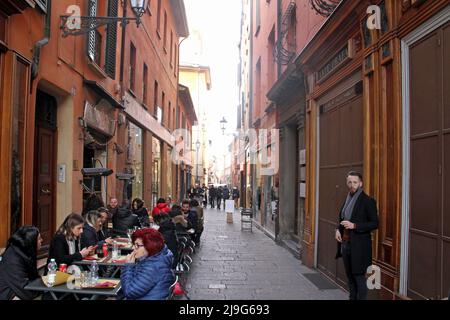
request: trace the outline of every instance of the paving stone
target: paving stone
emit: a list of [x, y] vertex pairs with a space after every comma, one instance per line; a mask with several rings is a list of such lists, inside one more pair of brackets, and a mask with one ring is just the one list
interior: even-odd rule
[[227, 224], [225, 214], [214, 209], [206, 209], [205, 214], [205, 227], [200, 246], [196, 249], [190, 271], [186, 278], [186, 288], [191, 299], [198, 300], [210, 299], [217, 300], [257, 300], [261, 299], [280, 300], [305, 300], [318, 299], [341, 300], [347, 299], [347, 293], [340, 289], [326, 290], [320, 290], [301, 274], [306, 273], [318, 273], [313, 269], [307, 268], [286, 249], [278, 245], [258, 229], [254, 229], [252, 233], [240, 231], [239, 214], [234, 214], [234, 224]]

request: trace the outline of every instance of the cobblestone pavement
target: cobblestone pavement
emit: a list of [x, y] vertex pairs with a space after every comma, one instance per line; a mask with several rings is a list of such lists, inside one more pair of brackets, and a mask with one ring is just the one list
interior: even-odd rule
[[[217, 300], [323, 300], [342, 300], [347, 299], [347, 294], [339, 288], [329, 289], [332, 285], [326, 280], [321, 278], [316, 271], [305, 266], [289, 252], [284, 248], [278, 245], [254, 226], [252, 233], [241, 230], [240, 218], [237, 212], [233, 215], [234, 219], [234, 224], [226, 224], [226, 212], [208, 208], [205, 212], [205, 228], [200, 245], [193, 257], [193, 262], [187, 278], [185, 287], [189, 297], [194, 300], [204, 300], [208, 299]], [[308, 279], [312, 276], [319, 279], [319, 285], [325, 283], [328, 289], [321, 290]]]

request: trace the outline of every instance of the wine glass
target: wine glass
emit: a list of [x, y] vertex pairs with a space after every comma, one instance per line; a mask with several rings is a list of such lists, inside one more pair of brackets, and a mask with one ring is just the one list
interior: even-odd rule
[[131, 239], [134, 232], [134, 229], [131, 229], [131, 228], [127, 230], [127, 234], [129, 239], [130, 244], [132, 240]]

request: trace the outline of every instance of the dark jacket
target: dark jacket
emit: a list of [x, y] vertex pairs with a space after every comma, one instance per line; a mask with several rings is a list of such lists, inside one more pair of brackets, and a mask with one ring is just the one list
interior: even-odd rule
[[175, 224], [170, 220], [166, 220], [160, 224], [158, 231], [163, 235], [166, 244], [169, 249], [172, 253], [174, 257], [174, 262], [173, 260], [172, 268], [175, 268], [178, 262], [179, 257], [178, 246], [178, 237], [177, 237]]
[[171, 269], [173, 260], [173, 255], [166, 245], [158, 254], [143, 259], [132, 265], [127, 265], [122, 268], [121, 281], [122, 289], [126, 299], [133, 300], [164, 300], [168, 298], [169, 294], [169, 289], [175, 280], [174, 274]]
[[222, 199], [223, 195], [223, 190], [222, 188], [218, 188], [216, 192], [216, 195], [217, 199]]
[[233, 199], [237, 199], [241, 196], [239, 194], [239, 190], [237, 189], [233, 189], [232, 192], [232, 197]]
[[141, 227], [148, 227], [150, 223], [148, 212], [146, 208], [145, 207], [141, 207], [141, 208], [132, 211], [133, 213], [133, 214], [137, 215]]
[[209, 196], [215, 198], [217, 195], [217, 189], [213, 187], [212, 186], [209, 190]]
[[85, 223], [83, 228], [83, 232], [81, 235], [81, 248], [85, 248], [90, 246], [101, 245], [102, 245], [102, 240], [101, 242], [98, 236], [98, 232], [91, 226], [87, 223]]
[[197, 230], [198, 228], [198, 218], [196, 210], [193, 209], [189, 210], [189, 211], [186, 219], [188, 223], [188, 229], [192, 229]]
[[11, 244], [0, 258], [0, 300], [11, 300], [16, 296], [22, 300], [33, 300], [38, 294], [23, 288], [30, 282], [40, 277], [37, 272], [36, 266], [33, 266], [33, 261], [18, 247]]
[[229, 199], [230, 197], [230, 192], [228, 188], [224, 188], [223, 193], [223, 199]]
[[[355, 223], [356, 225], [356, 229], [350, 231], [351, 268], [354, 274], [361, 274], [366, 273], [367, 268], [372, 264], [372, 250], [371, 231], [378, 229], [378, 220], [377, 209], [375, 200], [363, 192], [362, 192], [355, 204], [350, 222]], [[337, 226], [342, 236], [345, 228], [339, 224], [342, 222], [341, 214], [344, 204], [339, 212], [338, 226]], [[341, 250], [341, 243], [338, 242], [336, 258], [342, 257]]]
[[61, 234], [56, 234], [51, 241], [47, 263], [48, 264], [53, 257], [58, 265], [63, 263], [68, 265], [68, 266], [72, 265], [74, 261], [78, 261], [82, 260], [82, 256], [79, 252], [81, 248], [80, 247], [80, 239], [75, 240], [75, 253], [71, 255], [69, 253], [69, 246], [66, 239], [65, 235]]
[[130, 209], [124, 208], [120, 208], [113, 218], [113, 233], [117, 234], [118, 235], [126, 235], [128, 229], [133, 228], [136, 226], [139, 227], [140, 223], [137, 215], [133, 214]]

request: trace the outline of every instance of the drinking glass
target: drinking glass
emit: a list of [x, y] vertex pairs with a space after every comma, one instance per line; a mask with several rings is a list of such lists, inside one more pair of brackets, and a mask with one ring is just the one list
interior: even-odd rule
[[91, 283], [90, 282], [90, 271], [82, 271], [80, 275], [80, 280], [81, 288], [87, 288], [89, 287]]

